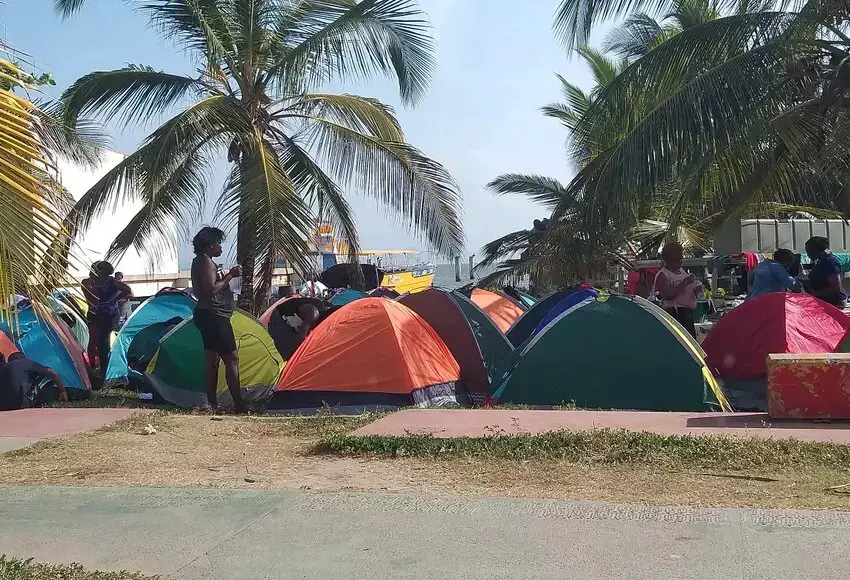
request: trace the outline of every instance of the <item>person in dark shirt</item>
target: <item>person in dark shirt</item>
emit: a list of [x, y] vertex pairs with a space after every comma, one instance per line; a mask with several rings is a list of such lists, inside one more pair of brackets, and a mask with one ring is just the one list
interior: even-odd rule
[[58, 374], [53, 370], [25, 357], [20, 353], [14, 353], [9, 356], [8, 362], [0, 353], [0, 411], [15, 410], [32, 407], [46, 402], [46, 398], [39, 388], [39, 383], [45, 379], [51, 380], [58, 390], [58, 400], [66, 404], [68, 400], [66, 388]]
[[837, 259], [829, 250], [829, 240], [824, 237], [816, 236], [809, 239], [805, 245], [806, 252], [813, 264], [808, 276], [809, 281], [808, 292], [812, 295], [832, 305], [842, 309], [846, 306], [847, 296], [843, 289], [841, 267]]
[[328, 303], [316, 298], [304, 297], [306, 298], [294, 298], [286, 301], [276, 308], [269, 322], [268, 330], [274, 341], [277, 349], [284, 361], [288, 361], [297, 349], [304, 341], [313, 329], [326, 319], [335, 309]]

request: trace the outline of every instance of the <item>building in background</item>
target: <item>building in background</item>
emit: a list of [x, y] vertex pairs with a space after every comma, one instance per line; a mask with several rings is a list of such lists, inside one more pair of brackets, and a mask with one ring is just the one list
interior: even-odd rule
[[[104, 258], [112, 242], [142, 207], [141, 202], [119, 204], [113, 211], [107, 211], [97, 218], [86, 231], [80, 233], [75, 240], [74, 249], [75, 259], [70, 272], [78, 279], [86, 277], [91, 263]], [[176, 250], [162, 252], [158, 247], [153, 256], [141, 255], [131, 247], [121, 259], [114, 264], [116, 271], [121, 271], [136, 296], [148, 296], [156, 293], [160, 288], [174, 286], [181, 281]], [[126, 157], [122, 154], [111, 150], [104, 153], [102, 165], [93, 171], [60, 160], [57, 165], [59, 181], [77, 201], [110, 170]]]

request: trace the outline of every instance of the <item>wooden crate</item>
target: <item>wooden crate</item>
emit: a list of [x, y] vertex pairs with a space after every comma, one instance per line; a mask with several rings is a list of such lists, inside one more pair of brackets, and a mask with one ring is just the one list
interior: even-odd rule
[[850, 419], [850, 353], [831, 353], [827, 354], [783, 354], [769, 355], [767, 363], [768, 375], [768, 413], [771, 418], [780, 419]]

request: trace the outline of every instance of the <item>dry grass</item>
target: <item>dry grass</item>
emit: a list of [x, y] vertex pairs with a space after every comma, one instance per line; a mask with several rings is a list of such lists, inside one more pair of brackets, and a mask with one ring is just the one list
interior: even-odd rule
[[160, 577], [144, 576], [140, 574], [123, 571], [119, 572], [107, 572], [87, 570], [78, 564], [64, 565], [53, 565], [7, 557], [3, 554], [0, 558], [0, 577], [4, 580], [156, 580]]
[[[850, 471], [843, 465], [782, 466], [748, 471], [655, 463], [583, 463], [557, 458], [513, 459], [478, 456], [431, 457], [330, 456], [315, 453], [318, 442], [358, 427], [375, 417], [346, 418], [323, 416], [313, 418], [235, 417], [214, 418], [201, 416], [155, 413], [131, 418], [108, 428], [62, 440], [47, 441], [21, 451], [0, 456], [0, 483], [11, 484], [194, 486], [221, 488], [355, 490], [424, 493], [444, 495], [501, 496], [601, 500], [658, 505], [792, 507], [850, 509], [850, 497], [825, 488], [850, 482]], [[156, 435], [143, 434], [148, 422], [156, 428]]]

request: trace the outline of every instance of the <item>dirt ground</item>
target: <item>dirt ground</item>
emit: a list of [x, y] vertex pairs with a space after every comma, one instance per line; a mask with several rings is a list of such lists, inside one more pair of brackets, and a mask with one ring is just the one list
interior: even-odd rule
[[[578, 465], [560, 461], [525, 461], [481, 458], [457, 459], [342, 457], [315, 454], [315, 445], [323, 433], [344, 431], [358, 426], [362, 422], [289, 418], [216, 417], [157, 413], [132, 418], [109, 428], [68, 438], [43, 442], [26, 449], [0, 456], [0, 484], [195, 486], [219, 488], [353, 490], [476, 496], [515, 496], [539, 498], [600, 500], [658, 505], [729, 506], [850, 509], [850, 495], [825, 489], [850, 482], [848, 465], [827, 469], [786, 470], [768, 473], [733, 473], [661, 469], [648, 465]], [[157, 431], [147, 435], [148, 423]]]

